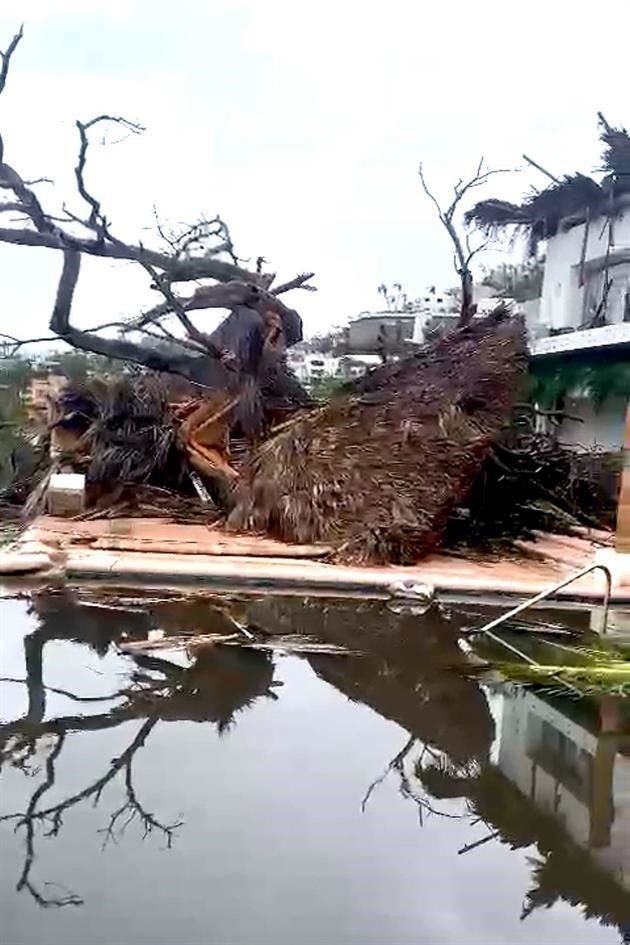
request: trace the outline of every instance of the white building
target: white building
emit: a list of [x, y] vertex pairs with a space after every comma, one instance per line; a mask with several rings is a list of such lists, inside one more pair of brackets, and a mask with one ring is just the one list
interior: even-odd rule
[[[451, 288], [440, 292], [433, 290], [419, 299], [419, 309], [415, 316], [414, 327], [412, 339], [415, 344], [422, 345], [426, 339], [427, 327], [432, 328], [439, 326], [454, 328], [460, 316], [459, 290]], [[496, 290], [492, 287], [480, 283], [473, 286], [473, 300], [477, 308], [477, 317], [482, 317], [492, 312], [499, 303], [509, 304], [515, 311], [520, 311], [524, 307], [515, 303], [513, 299], [496, 297]], [[537, 304], [534, 309], [537, 315]]]
[[594, 861], [626, 889], [630, 891], [630, 778], [629, 737], [625, 734], [589, 730], [528, 690], [514, 687], [502, 700], [498, 753], [498, 766], [508, 779], [539, 809], [560, 821], [574, 842], [589, 852]]
[[[617, 215], [613, 221], [611, 245], [608, 218], [603, 215], [591, 219], [589, 224], [569, 219], [562, 222], [556, 235], [547, 240], [546, 261], [538, 324], [531, 346], [533, 360], [540, 365], [583, 364], [586, 376], [589, 365], [630, 359], [630, 201], [623, 197], [617, 203]], [[563, 421], [558, 437], [564, 443], [615, 450], [622, 446], [627, 398], [622, 395], [610, 397], [598, 406], [578, 383], [566, 396], [563, 409], [579, 421]]]
[[335, 357], [318, 353], [307, 353], [292, 349], [287, 352], [287, 364], [302, 384], [308, 388], [327, 378], [333, 378], [341, 381], [353, 379], [362, 375], [371, 368], [381, 363], [381, 359], [376, 355], [358, 355]]
[[[546, 261], [539, 321], [553, 331], [566, 330], [588, 330], [587, 326], [595, 317], [602, 298], [606, 274], [611, 281], [605, 312], [605, 321], [610, 330], [602, 337], [574, 339], [575, 344], [589, 344], [600, 346], [625, 342], [630, 343], [630, 205], [621, 206], [628, 201], [620, 201], [618, 213], [613, 222], [613, 244], [609, 247], [609, 230], [607, 218], [602, 215], [591, 220], [587, 229], [585, 221], [571, 226], [571, 219], [566, 220], [556, 235], [547, 241]], [[543, 344], [539, 350], [548, 350]]]
[[338, 359], [319, 353], [306, 353], [299, 351], [289, 350], [287, 357], [287, 364], [294, 373], [299, 381], [306, 386], [323, 378], [336, 376]]

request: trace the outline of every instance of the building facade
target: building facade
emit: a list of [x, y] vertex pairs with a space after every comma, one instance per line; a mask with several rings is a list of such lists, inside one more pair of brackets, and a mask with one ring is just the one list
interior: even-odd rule
[[[581, 221], [566, 220], [555, 235], [547, 241], [545, 270], [537, 324], [530, 343], [534, 371], [561, 379], [563, 373], [573, 378], [562, 395], [562, 409], [572, 418], [563, 421], [558, 431], [558, 440], [569, 445], [616, 450], [622, 447], [626, 407], [630, 390], [630, 204], [626, 196], [619, 200], [612, 222], [604, 215]], [[604, 380], [608, 374], [610, 394], [598, 397], [589, 383], [595, 373]]]
[[33, 376], [30, 380], [22, 398], [27, 414], [31, 419], [40, 418], [47, 414], [50, 401], [68, 381], [64, 376], [48, 373]]
[[339, 357], [335, 357], [318, 353], [307, 353], [299, 350], [291, 349], [287, 353], [287, 364], [297, 378], [306, 388], [310, 388], [327, 379], [333, 379], [341, 382], [359, 377], [382, 361], [377, 355], [347, 355]]
[[416, 316], [413, 312], [399, 311], [387, 311], [383, 312], [363, 312], [349, 322], [347, 334], [347, 345], [348, 351], [354, 354], [377, 354], [384, 342], [394, 346], [402, 347], [405, 343], [412, 341]]

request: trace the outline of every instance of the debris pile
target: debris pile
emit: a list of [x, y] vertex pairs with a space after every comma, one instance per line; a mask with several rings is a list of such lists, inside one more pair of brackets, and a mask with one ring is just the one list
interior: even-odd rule
[[450, 511], [467, 496], [493, 440], [497, 437], [510, 412], [527, 364], [522, 320], [505, 317], [488, 319], [428, 344], [412, 357], [376, 369], [327, 406], [297, 419], [261, 446], [245, 469], [237, 491], [237, 503], [228, 521], [233, 527], [261, 530], [288, 541], [326, 541], [337, 545], [337, 557], [346, 560], [412, 563], [440, 546]]
[[85, 473], [87, 507], [81, 518], [140, 516], [210, 524], [233, 531], [253, 531], [298, 544], [325, 542], [338, 561], [411, 563], [444, 545], [468, 547], [532, 533], [534, 529], [569, 530], [578, 523], [592, 524], [606, 504], [600, 484], [578, 469], [576, 455], [533, 433], [531, 424], [509, 425], [526, 367], [525, 337], [521, 320], [500, 312], [431, 342], [406, 359], [385, 364], [342, 389], [327, 406], [313, 408], [266, 399], [260, 388], [199, 395], [199, 389], [172, 382], [167, 376], [145, 373], [109, 381], [98, 379], [65, 387], [52, 405], [47, 461], [39, 467], [40, 482], [27, 505], [30, 512], [41, 510], [47, 477], [53, 471]]
[[448, 521], [446, 543], [451, 547], [463, 546], [484, 549], [520, 538], [531, 538], [541, 531], [561, 534], [574, 532], [582, 526], [593, 528], [614, 528], [622, 457], [596, 447], [580, 450], [561, 446], [552, 433], [534, 432], [535, 412], [529, 404], [518, 404], [510, 424], [492, 445], [465, 501], [454, 510]]

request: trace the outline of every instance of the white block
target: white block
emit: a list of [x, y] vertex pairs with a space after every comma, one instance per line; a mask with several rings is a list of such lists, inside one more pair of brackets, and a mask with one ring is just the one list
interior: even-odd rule
[[85, 507], [85, 474], [58, 473], [52, 475], [49, 484], [46, 501], [48, 514], [59, 516], [79, 514]]

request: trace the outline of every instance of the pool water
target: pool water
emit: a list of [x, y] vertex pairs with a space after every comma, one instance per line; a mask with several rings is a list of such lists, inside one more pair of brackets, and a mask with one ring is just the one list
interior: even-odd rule
[[[339, 943], [589, 943], [630, 941], [630, 755], [630, 742], [614, 706], [556, 700], [473, 673], [458, 643], [462, 628], [475, 620], [469, 608], [435, 607], [423, 616], [412, 606], [377, 601], [279, 597], [204, 596], [163, 601], [153, 592], [90, 593], [58, 589], [0, 600], [0, 944], [99, 945], [130, 943], [335, 945]], [[117, 643], [144, 637], [151, 628], [170, 633], [219, 631], [232, 618], [269, 632], [310, 634], [357, 652], [334, 656], [295, 656], [225, 647], [155, 657], [123, 655]]]

